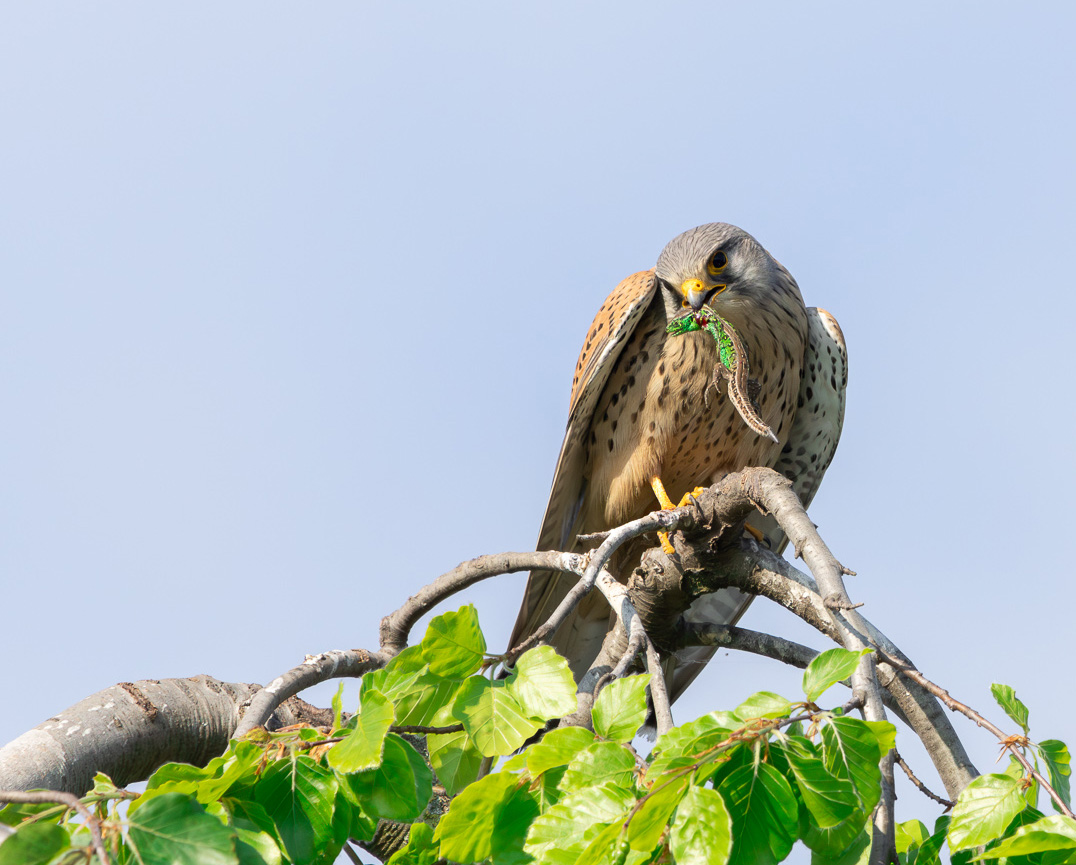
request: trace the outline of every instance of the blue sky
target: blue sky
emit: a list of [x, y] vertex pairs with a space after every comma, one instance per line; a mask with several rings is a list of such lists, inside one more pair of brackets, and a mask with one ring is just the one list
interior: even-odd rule
[[[1008, 682], [1031, 707], [1032, 737], [1076, 740], [1067, 669], [1074, 602], [1067, 538], [1073, 519], [1072, 287], [1067, 259], [1076, 225], [1071, 4], [902, 4], [899, 11], [861, 4], [586, 3], [498, 4], [237, 4], [17, 4], [0, 12], [0, 398], [4, 407], [0, 541], [6, 693], [0, 742], [115, 681], [209, 673], [227, 680], [266, 681], [318, 649], [375, 646], [378, 620], [423, 584], [467, 557], [533, 545], [563, 432], [574, 360], [593, 313], [621, 277], [652, 266], [667, 240], [699, 222], [731, 221], [752, 233], [797, 276], [806, 301], [835, 313], [850, 344], [850, 388], [843, 441], [811, 512], [837, 556], [860, 573], [848, 586], [867, 614], [933, 678], [991, 717], [989, 683]], [[755, 689], [796, 694], [799, 676], [767, 660], [720, 655], [676, 709], [679, 720], [735, 705]], [[506, 639], [523, 588], [520, 575], [472, 591], [494, 649]], [[826, 646], [786, 613], [757, 603], [743, 624]], [[969, 723], [959, 727], [980, 770], [990, 771], [997, 748]], [[936, 809], [903, 783], [899, 816], [933, 820]], [[921, 775], [938, 784], [907, 733], [898, 742]]]

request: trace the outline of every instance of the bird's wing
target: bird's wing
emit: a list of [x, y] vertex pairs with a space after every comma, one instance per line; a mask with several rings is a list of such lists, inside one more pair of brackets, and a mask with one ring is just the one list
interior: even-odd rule
[[[592, 416], [606, 382], [623, 348], [655, 294], [657, 279], [652, 270], [634, 274], [623, 280], [606, 299], [592, 323], [579, 356], [573, 381], [568, 425], [555, 471], [551, 490], [536, 549], [570, 550], [575, 546], [574, 527], [585, 492], [583, 473], [586, 437], [590, 430]], [[531, 572], [509, 646], [515, 646], [545, 621], [577, 579], [547, 571]]]
[[[843, 425], [847, 379], [847, 351], [843, 335], [835, 318], [824, 309], [808, 308], [808, 343], [796, 411], [788, 439], [774, 468], [792, 481], [794, 490], [805, 508], [809, 506], [834, 455]], [[743, 614], [753, 597], [731, 588], [702, 596], [695, 601], [685, 616], [689, 621], [733, 625]], [[692, 647], [677, 653], [669, 694], [673, 700], [683, 692], [715, 652], [713, 647]], [[747, 521], [769, 538], [773, 550], [780, 555], [787, 543], [787, 539], [772, 516], [757, 514]]]

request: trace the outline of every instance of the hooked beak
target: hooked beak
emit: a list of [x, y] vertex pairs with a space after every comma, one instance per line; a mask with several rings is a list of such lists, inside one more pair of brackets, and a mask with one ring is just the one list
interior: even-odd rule
[[683, 282], [680, 288], [681, 293], [694, 312], [698, 312], [709, 299], [725, 289], [726, 285], [717, 285], [708, 290], [700, 279], [690, 279]]

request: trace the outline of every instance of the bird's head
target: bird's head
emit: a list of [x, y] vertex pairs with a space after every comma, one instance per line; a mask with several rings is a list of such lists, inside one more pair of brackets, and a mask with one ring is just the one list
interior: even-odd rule
[[717, 312], [762, 299], [775, 283], [775, 276], [780, 266], [752, 236], [735, 226], [724, 223], [709, 223], [684, 232], [668, 243], [658, 258], [656, 272], [670, 320], [690, 310], [699, 311], [705, 303]]

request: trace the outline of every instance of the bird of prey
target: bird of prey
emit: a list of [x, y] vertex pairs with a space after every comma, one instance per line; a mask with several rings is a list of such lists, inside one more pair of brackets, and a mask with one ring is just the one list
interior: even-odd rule
[[[711, 223], [686, 231], [667, 244], [653, 269], [629, 276], [607, 297], [588, 331], [573, 377], [568, 423], [538, 541], [537, 549], [582, 550], [578, 535], [604, 531], [671, 504], [669, 500], [749, 466], [769, 466], [788, 476], [805, 507], [811, 501], [836, 448], [843, 420], [847, 367], [845, 342], [835, 319], [824, 310], [805, 307], [795, 279], [749, 233], [727, 223]], [[758, 381], [757, 410], [777, 441], [750, 430], [728, 397], [706, 398], [718, 360], [714, 339], [702, 330], [674, 335], [666, 332], [669, 321], [706, 306], [734, 327], [747, 349], [750, 377]], [[568, 661], [578, 681], [592, 663], [612, 622], [603, 595], [592, 591], [548, 641]], [[515, 646], [547, 620], [576, 578], [546, 571], [531, 572], [510, 645]], [[697, 598], [686, 618], [719, 624], [735, 624], [751, 599], [735, 589], [725, 589]], [[688, 685], [715, 650], [700, 647], [679, 653], [669, 688], [672, 700]], [[641, 539], [622, 548], [610, 566], [626, 582], [647, 543]], [[748, 520], [780, 551], [786, 542], [773, 519], [754, 515]]]

